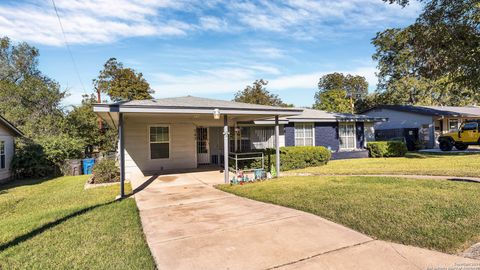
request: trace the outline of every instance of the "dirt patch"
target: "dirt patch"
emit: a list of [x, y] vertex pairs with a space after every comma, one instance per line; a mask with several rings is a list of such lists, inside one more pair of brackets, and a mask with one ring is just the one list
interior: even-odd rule
[[179, 177], [173, 176], [164, 176], [157, 178], [157, 179], [163, 182], [171, 182], [177, 179]]

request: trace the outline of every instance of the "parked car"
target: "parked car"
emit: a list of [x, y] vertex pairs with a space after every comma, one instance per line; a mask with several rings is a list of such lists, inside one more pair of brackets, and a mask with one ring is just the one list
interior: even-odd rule
[[439, 140], [439, 146], [442, 151], [450, 151], [454, 146], [458, 150], [465, 150], [471, 145], [480, 145], [480, 132], [479, 128], [480, 124], [480, 120], [466, 120], [461, 126], [458, 131], [446, 133], [439, 137], [438, 142]]

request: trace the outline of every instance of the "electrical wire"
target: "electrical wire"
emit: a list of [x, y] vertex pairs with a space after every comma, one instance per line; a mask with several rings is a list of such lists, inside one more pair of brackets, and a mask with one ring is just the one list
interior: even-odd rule
[[74, 58], [67, 40], [63, 25], [60, 18], [55, 2], [55, 0], [52, 0], [53, 7], [54, 9], [59, 22], [59, 23], [63, 36], [66, 47], [69, 54], [75, 71], [80, 83], [84, 93], [86, 96], [86, 90], [82, 80], [76, 63]]

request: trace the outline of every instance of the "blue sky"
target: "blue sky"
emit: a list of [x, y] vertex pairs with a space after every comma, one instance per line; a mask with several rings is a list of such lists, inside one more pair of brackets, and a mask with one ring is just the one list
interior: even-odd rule
[[[154, 90], [156, 98], [189, 95], [226, 99], [232, 99], [235, 92], [261, 78], [268, 80], [268, 90], [279, 95], [286, 102], [301, 106], [311, 106], [319, 77], [324, 74], [337, 71], [365, 76], [370, 84], [370, 90], [374, 89], [377, 80], [375, 76], [376, 64], [370, 59], [374, 49], [370, 42], [377, 32], [390, 27], [400, 27], [412, 23], [420, 12], [420, 6], [416, 2], [403, 9], [395, 5], [389, 5], [380, 0], [317, 0], [264, 1], [220, 0], [187, 1], [179, 0], [84, 0], [55, 0], [57, 8], [86, 93], [92, 93], [92, 79], [96, 77], [104, 62], [111, 57], [115, 57], [126, 65], [142, 72]], [[68, 53], [51, 0], [13, 1], [0, 0], [0, 33], [18, 41], [26, 41], [40, 49], [40, 67], [43, 72], [60, 83], [70, 94], [64, 104], [78, 104], [84, 91]]]

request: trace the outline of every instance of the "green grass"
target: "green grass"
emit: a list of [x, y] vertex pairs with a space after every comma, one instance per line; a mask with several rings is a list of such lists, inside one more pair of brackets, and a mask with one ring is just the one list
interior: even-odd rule
[[333, 174], [398, 174], [421, 175], [465, 176], [474, 177], [480, 177], [480, 155], [444, 155], [409, 153], [406, 157], [394, 158], [372, 158], [358, 159], [336, 160], [330, 161], [327, 165], [296, 170], [288, 171], [294, 173]]
[[402, 178], [383, 177], [325, 176], [311, 176], [309, 177], [287, 177], [280, 179], [245, 185], [222, 185], [217, 188], [240, 196], [293, 208], [315, 214], [369, 235], [375, 238], [452, 253], [456, 253], [463, 250], [471, 244], [480, 241], [480, 183], [455, 182], [444, 180], [414, 180]]
[[130, 198], [120, 201], [113, 201], [119, 190], [119, 185], [84, 190], [83, 186], [88, 177], [82, 176], [62, 177], [50, 180], [39, 180], [19, 181], [13, 184], [0, 186], [0, 269], [155, 269], [154, 262], [144, 238], [138, 213], [134, 200]]

